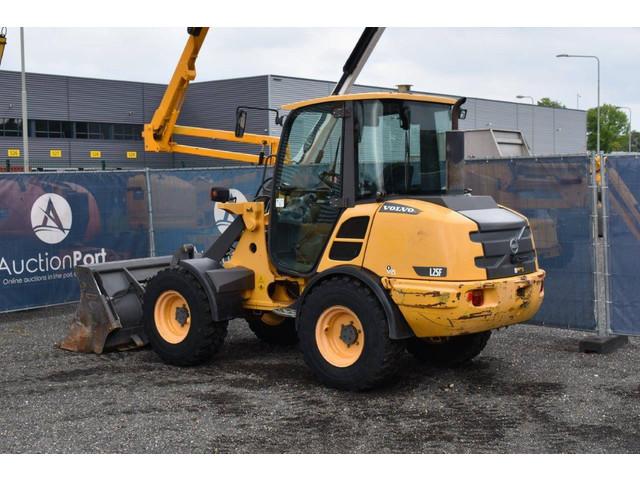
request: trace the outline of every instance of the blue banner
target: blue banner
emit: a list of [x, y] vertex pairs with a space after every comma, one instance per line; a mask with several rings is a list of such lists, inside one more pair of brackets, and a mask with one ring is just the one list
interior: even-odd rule
[[[205, 251], [233, 220], [232, 215], [216, 207], [210, 198], [210, 191], [213, 186], [230, 188], [231, 196], [240, 202], [253, 199], [261, 182], [264, 171], [262, 167], [234, 167], [230, 168], [183, 170], [154, 170], [150, 172], [152, 211], [155, 245], [155, 254], [159, 256], [172, 254], [183, 244], [191, 243], [200, 251]], [[268, 179], [271, 175], [270, 168], [265, 174]]]
[[79, 298], [79, 287], [74, 272], [75, 266], [146, 256], [149, 250], [146, 212], [136, 212], [133, 200], [145, 186], [144, 173], [130, 172], [109, 173], [105, 172], [79, 173], [0, 174], [0, 312], [75, 301]]
[[[147, 173], [143, 171], [13, 174], [0, 174], [0, 312], [77, 301], [80, 289], [73, 273], [73, 266], [123, 259], [170, 254], [185, 243], [193, 243], [199, 251], [205, 251], [233, 220], [232, 216], [218, 208], [210, 200], [211, 186], [228, 187], [237, 201], [252, 200], [264, 177], [269, 178], [273, 172], [259, 167], [220, 168], [171, 170], [152, 170]], [[478, 160], [468, 161], [465, 166], [467, 185], [477, 195], [484, 194], [493, 196], [497, 202], [522, 213], [529, 218], [534, 234], [540, 264], [547, 272], [544, 306], [531, 323], [580, 330], [594, 330], [593, 293], [593, 257], [591, 231], [592, 200], [589, 185], [589, 159], [585, 156], [569, 157]], [[639, 271], [628, 255], [621, 257], [612, 254], [612, 265], [621, 278]], [[640, 239], [628, 233], [611, 235], [624, 252], [635, 247]], [[628, 219], [612, 215], [611, 229], [615, 232], [628, 227]], [[615, 320], [615, 328], [629, 332], [628, 320]], [[632, 319], [629, 311], [619, 310], [616, 319]], [[640, 179], [631, 186], [640, 190]], [[618, 309], [628, 308], [618, 301]], [[149, 221], [152, 217], [152, 237]]]
[[595, 330], [594, 298], [592, 220], [592, 190], [590, 186], [590, 159], [586, 156], [564, 156], [566, 157], [510, 158], [483, 160], [467, 160], [465, 164], [466, 186], [472, 188], [474, 195], [490, 195], [500, 204], [513, 209], [528, 217], [533, 233], [540, 266], [548, 273], [545, 282], [545, 298], [541, 309], [530, 323], [569, 329], [591, 331]]
[[632, 335], [640, 335], [640, 300], [635, 293], [640, 281], [640, 212], [638, 201], [640, 197], [640, 155], [622, 155], [620, 156], [609, 156], [606, 163], [607, 169], [607, 185], [608, 219], [607, 223], [608, 233], [610, 312], [610, 333]]

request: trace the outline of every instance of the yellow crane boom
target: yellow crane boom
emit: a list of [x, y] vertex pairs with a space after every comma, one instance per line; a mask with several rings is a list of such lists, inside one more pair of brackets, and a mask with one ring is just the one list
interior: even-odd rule
[[155, 112], [150, 123], [144, 125], [143, 135], [146, 151], [155, 152], [181, 153], [254, 163], [259, 163], [259, 156], [252, 154], [181, 144], [173, 140], [175, 135], [233, 142], [237, 143], [258, 145], [269, 149], [271, 153], [276, 153], [279, 142], [279, 137], [247, 133], [238, 138], [233, 131], [176, 125], [190, 82], [196, 78], [196, 71], [195, 64], [201, 47], [208, 32], [209, 27], [190, 27], [188, 31], [189, 37], [159, 106]]
[[0, 27], [0, 65], [2, 60], [2, 59], [6, 44], [6, 35], [7, 29], [6, 27], [2, 27], [1, 29]]

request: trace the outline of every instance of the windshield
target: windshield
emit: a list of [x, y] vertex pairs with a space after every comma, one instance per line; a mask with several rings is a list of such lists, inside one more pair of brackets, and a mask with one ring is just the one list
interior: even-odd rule
[[443, 193], [446, 189], [445, 133], [452, 128], [450, 105], [410, 101], [388, 100], [355, 101], [355, 129], [358, 166], [358, 179], [357, 198], [379, 198], [388, 195], [399, 194], [422, 195]]

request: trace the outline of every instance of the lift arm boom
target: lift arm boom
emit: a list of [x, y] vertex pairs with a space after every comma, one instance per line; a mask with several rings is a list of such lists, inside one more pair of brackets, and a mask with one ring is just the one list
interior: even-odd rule
[[173, 140], [174, 135], [179, 135], [248, 144], [259, 145], [263, 147], [269, 147], [271, 153], [276, 153], [280, 138], [266, 135], [246, 134], [239, 138], [231, 131], [176, 125], [186, 94], [190, 82], [196, 78], [196, 72], [195, 63], [202, 44], [208, 32], [209, 27], [192, 27], [188, 29], [189, 37], [159, 106], [155, 112], [150, 123], [144, 125], [143, 135], [146, 151], [157, 152], [182, 153], [253, 163], [259, 163], [258, 155], [216, 149], [179, 144]]
[[348, 93], [355, 82], [361, 71], [385, 30], [385, 27], [366, 27], [349, 57], [343, 67], [343, 74], [333, 90], [332, 95], [339, 95]]

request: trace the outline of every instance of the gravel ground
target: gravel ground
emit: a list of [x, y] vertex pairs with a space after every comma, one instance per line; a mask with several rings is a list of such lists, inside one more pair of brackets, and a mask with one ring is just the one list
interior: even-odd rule
[[232, 322], [224, 351], [214, 362], [197, 368], [166, 367], [150, 349], [100, 355], [67, 353], [53, 347], [63, 336], [75, 306], [63, 306], [22, 313], [0, 315], [0, 390], [1, 394], [0, 453], [94, 453], [105, 452], [132, 453], [243, 453], [298, 452], [310, 453], [455, 452], [640, 453], [640, 338], [610, 355], [578, 354], [577, 342], [585, 334], [531, 326], [518, 326], [496, 332], [482, 355], [470, 365], [458, 370], [439, 370], [421, 365], [407, 354], [400, 373], [390, 385], [376, 391], [356, 394], [330, 390], [316, 383], [296, 347], [275, 347], [259, 342], [242, 321]]

